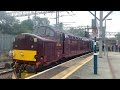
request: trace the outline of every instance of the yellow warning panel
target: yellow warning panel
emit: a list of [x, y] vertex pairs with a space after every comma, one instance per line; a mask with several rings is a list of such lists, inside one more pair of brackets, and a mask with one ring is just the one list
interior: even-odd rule
[[33, 57], [38, 53], [34, 50], [13, 50], [14, 55], [13, 58], [14, 59], [28, 61], [35, 61], [37, 60]]

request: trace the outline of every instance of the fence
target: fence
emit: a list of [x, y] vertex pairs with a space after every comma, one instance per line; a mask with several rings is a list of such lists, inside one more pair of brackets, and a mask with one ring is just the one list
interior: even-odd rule
[[11, 49], [14, 38], [14, 35], [2, 34], [0, 34], [0, 51], [9, 51]]

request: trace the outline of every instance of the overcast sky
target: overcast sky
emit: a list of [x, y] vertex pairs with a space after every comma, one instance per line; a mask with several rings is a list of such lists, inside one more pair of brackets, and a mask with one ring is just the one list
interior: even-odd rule
[[[69, 25], [64, 25], [65, 27], [69, 27], [84, 26], [91, 26], [91, 20], [95, 18], [94, 17], [90, 12], [86, 11], [73, 11], [73, 13], [71, 12], [69, 11], [70, 14], [69, 14], [66, 12], [62, 12], [61, 11], [60, 16], [63, 15], [72, 15], [74, 13], [76, 15], [71, 16], [67, 16], [61, 17], [59, 18], [59, 22], [76, 22], [74, 23], [64, 23], [67, 24], [71, 24]], [[113, 19], [111, 20], [107, 20], [106, 23], [106, 31], [109, 32], [120, 32], [120, 11], [113, 11], [113, 13], [108, 16], [107, 19]], [[44, 17], [48, 18], [50, 22], [51, 25], [56, 23], [56, 20], [55, 19], [51, 19], [51, 18], [55, 18], [56, 16], [56, 14], [55, 13], [51, 14], [52, 13], [44, 15], [43, 14], [39, 15], [36, 16]], [[109, 11], [103, 11], [103, 18], [107, 15]], [[96, 13], [98, 18], [100, 18], [100, 11], [96, 11], [98, 12]], [[23, 20], [29, 18], [27, 17], [23, 17], [21, 18], [21, 17], [17, 19]], [[103, 27], [105, 24], [105, 20], [103, 23]], [[106, 36], [109, 37], [115, 37], [113, 36]], [[95, 12], [93, 11], [92, 11], [93, 13]], [[32, 17], [33, 16], [29, 17], [32, 18]]]
[[[62, 22], [76, 22], [74, 23], [64, 23], [67, 24], [72, 24], [70, 25], [66, 25], [66, 27], [69, 26], [74, 26], [72, 27], [79, 26], [87, 26], [87, 25], [91, 26], [91, 19], [95, 18], [87, 11], [74, 11], [72, 12], [76, 15], [73, 16], [68, 16], [60, 17], [59, 21]], [[115, 10], [112, 14], [107, 17], [107, 19], [113, 19], [111, 20], [107, 20], [107, 27], [106, 31], [113, 32], [119, 32], [120, 30], [120, 12], [116, 11]], [[41, 15], [38, 16], [42, 17], [46, 17], [50, 20], [50, 24], [55, 24], [55, 19], [51, 19], [51, 18], [55, 18], [56, 15], [54, 14], [46, 14], [45, 16], [41, 14]], [[69, 15], [67, 12], [62, 12], [64, 13], [60, 13], [60, 15]], [[106, 11], [102, 14], [105, 15], [103, 17], [110, 11]], [[97, 16], [99, 19], [99, 11], [97, 11]], [[22, 16], [21, 20], [23, 20], [23, 18]], [[28, 18], [26, 17], [24, 17], [24, 18]], [[69, 14], [71, 15], [72, 13]], [[104, 21], [103, 24], [104, 26]], [[93, 12], [94, 14], [94, 11]]]

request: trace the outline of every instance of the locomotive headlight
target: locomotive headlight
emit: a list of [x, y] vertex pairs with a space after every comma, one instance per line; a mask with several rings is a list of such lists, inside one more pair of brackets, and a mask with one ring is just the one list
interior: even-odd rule
[[14, 51], [12, 50], [9, 51], [9, 56], [12, 57], [14, 57]]
[[35, 46], [31, 45], [31, 49], [32, 48]]
[[20, 55], [23, 56], [24, 56], [22, 51], [21, 53], [20, 51]]
[[41, 57], [40, 60], [43, 60], [43, 57]]

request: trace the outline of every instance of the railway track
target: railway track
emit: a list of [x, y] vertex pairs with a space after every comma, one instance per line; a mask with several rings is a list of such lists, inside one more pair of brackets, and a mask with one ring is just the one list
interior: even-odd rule
[[12, 74], [12, 70], [10, 66], [7, 65], [13, 62], [0, 62], [0, 79], [11, 79]]
[[[48, 66], [49, 67], [45, 67], [37, 74], [41, 74], [42, 76], [41, 78], [40, 76], [41, 79], [48, 78], [50, 77], [48, 77], [47, 76], [49, 73], [51, 74], [54, 70], [55, 72], [56, 73], [52, 75], [52, 76], [51, 75], [48, 75], [51, 76], [51, 77], [50, 78], [53, 76], [57, 74], [58, 73], [63, 72], [61, 71], [65, 71], [63, 70], [68, 68], [69, 67], [70, 67], [74, 65], [78, 62], [80, 61], [78, 61], [74, 63], [73, 64], [74, 60], [70, 59], [67, 60], [64, 60], [60, 62], [54, 63]], [[0, 79], [12, 79], [13, 70], [11, 69], [5, 69], [4, 67], [0, 67]], [[81, 59], [89, 56], [93, 54], [91, 53], [88, 54], [80, 56]], [[65, 65], [65, 64], [67, 65], [63, 67], [67, 67], [65, 68], [57, 68], [60, 67], [63, 65]], [[47, 73], [47, 75], [46, 76], [46, 77], [45, 77], [44, 76], [43, 78], [43, 74]], [[29, 78], [33, 76], [31, 76], [27, 78], [24, 79], [31, 79]], [[78, 58], [80, 57], [75, 57]]]
[[12, 79], [12, 71], [14, 70], [10, 69], [3, 69], [1, 70], [0, 71], [0, 79]]

